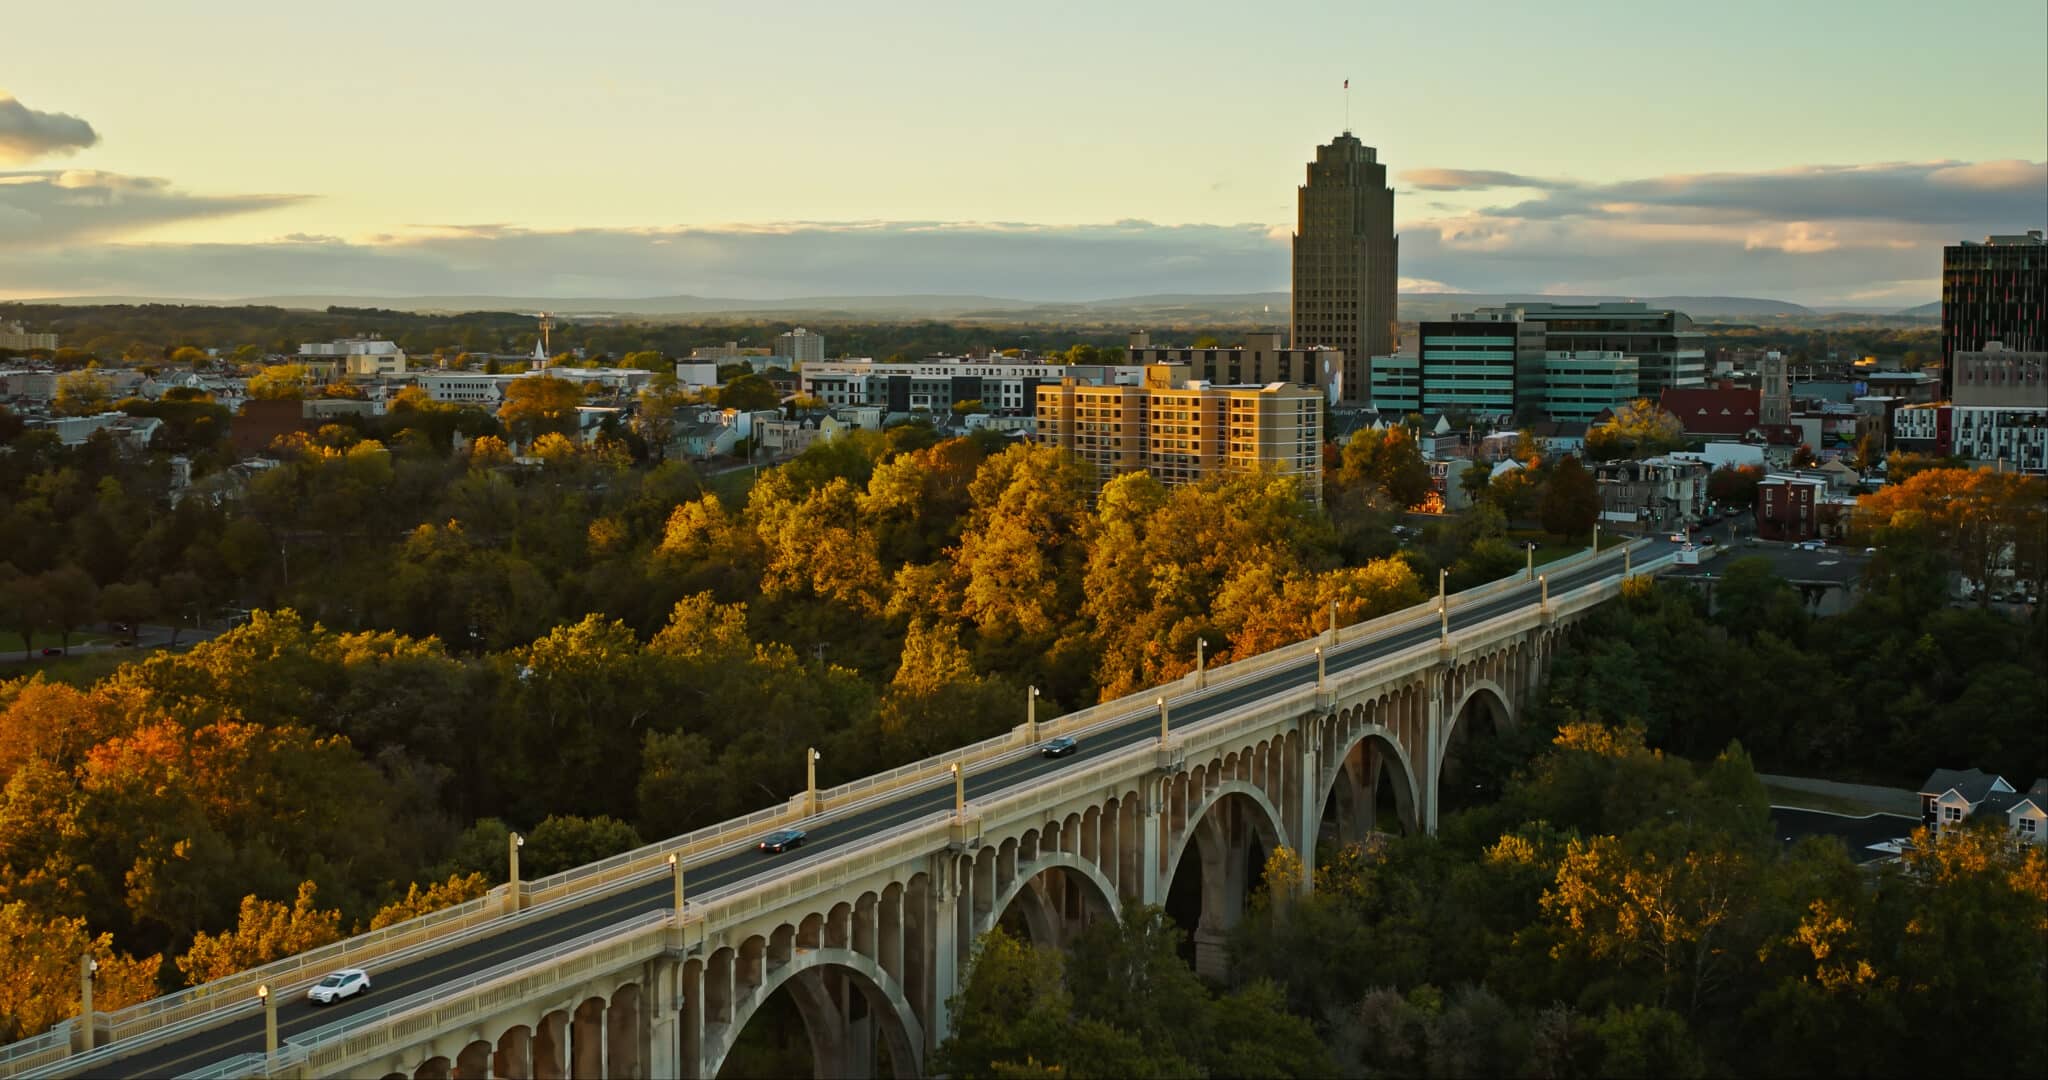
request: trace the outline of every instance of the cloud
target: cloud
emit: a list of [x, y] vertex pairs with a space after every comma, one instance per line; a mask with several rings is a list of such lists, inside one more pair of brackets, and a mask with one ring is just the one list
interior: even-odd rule
[[0, 92], [0, 161], [25, 162], [43, 156], [70, 153], [95, 145], [99, 137], [87, 121], [69, 114], [46, 112], [29, 108], [4, 90]]
[[[349, 241], [324, 234], [317, 221], [268, 244], [133, 243], [140, 230], [163, 222], [282, 206], [298, 196], [194, 196], [156, 179], [79, 171], [0, 173], [0, 295], [114, 294], [227, 298], [271, 295], [648, 297], [680, 294], [744, 300], [853, 295], [969, 294], [1051, 301], [1171, 293], [1236, 293], [1287, 289], [1292, 225], [1161, 225], [1139, 220], [1065, 226], [995, 221], [781, 221], [635, 229], [534, 230], [503, 223], [423, 223]], [[1811, 303], [1920, 303], [1937, 297], [1942, 244], [2040, 226], [2048, 174], [2041, 163], [1949, 161], [1652, 177], [1595, 184], [1549, 181], [1520, 206], [1460, 210], [1423, 199], [1402, 199], [1400, 271], [1404, 290], [1615, 295], [1748, 295]], [[1426, 169], [1425, 181], [1506, 182], [1516, 174]]]
[[1473, 170], [1438, 168], [1425, 168], [1403, 171], [1397, 175], [1400, 180], [1418, 190], [1437, 191], [1482, 190], [1494, 188], [1524, 188], [1547, 189], [1562, 186], [1558, 181], [1545, 180], [1511, 172], [1491, 170]]
[[1229, 293], [1286, 289], [1288, 277], [1287, 241], [1262, 225], [1159, 225], [1136, 220], [1092, 225], [1043, 225], [1005, 222], [880, 221], [796, 222], [646, 229], [527, 230], [506, 226], [425, 226], [359, 243], [298, 233], [266, 244], [98, 244], [15, 256], [0, 244], [0, 295], [135, 294], [217, 298], [294, 293], [326, 293], [391, 296], [454, 294], [635, 297], [679, 294], [753, 299], [817, 296], [971, 293], [1030, 300], [1068, 300], [1169, 292]]
[[1973, 163], [1946, 161], [1807, 166], [1751, 173], [1679, 174], [1601, 184], [1552, 183], [1541, 195], [1518, 204], [1482, 211], [1489, 216], [1523, 219], [1623, 218], [1693, 224], [1856, 220], [1932, 224], [2038, 221], [2048, 201], [2048, 162], [2014, 161]]
[[199, 196], [179, 191], [164, 179], [86, 170], [0, 172], [0, 246], [12, 248], [46, 248], [124, 236], [169, 223], [246, 213], [298, 203], [306, 197], [294, 195]]

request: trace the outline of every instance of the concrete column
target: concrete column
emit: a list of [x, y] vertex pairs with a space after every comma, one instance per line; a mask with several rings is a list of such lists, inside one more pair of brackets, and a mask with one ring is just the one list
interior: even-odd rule
[[847, 1080], [870, 1080], [874, 1073], [876, 1021], [865, 997], [849, 977], [834, 971], [827, 978], [839, 1015], [841, 1033], [839, 1063], [832, 1075]]
[[930, 1010], [931, 1024], [927, 1031], [927, 1053], [935, 1052], [950, 1034], [950, 1010], [948, 1001], [960, 991], [959, 972], [959, 858], [949, 853], [940, 858], [940, 872], [933, 875], [933, 908], [931, 926], [933, 980]]
[[642, 1017], [641, 1026], [643, 1075], [664, 1080], [681, 1075], [680, 1054], [681, 1049], [680, 964], [674, 959], [662, 957], [649, 962], [644, 969], [641, 999]]
[[1106, 809], [1098, 818], [1102, 836], [1098, 846], [1102, 854], [1099, 864], [1120, 898], [1129, 895], [1121, 875], [1123, 850], [1120, 822], [1123, 812], [1122, 804], [1120, 799], [1114, 811]]
[[1442, 699], [1446, 675], [1440, 671], [1431, 675], [1429, 681], [1430, 690], [1427, 702], [1426, 745], [1419, 769], [1422, 774], [1422, 826], [1425, 833], [1433, 835], [1437, 832], [1439, 808], [1439, 781], [1441, 764], [1444, 703]]
[[1164, 882], [1160, 864], [1163, 857], [1162, 834], [1165, 791], [1168, 779], [1149, 779], [1145, 784], [1141, 801], [1141, 814], [1138, 826], [1138, 866], [1139, 898], [1142, 903], [1150, 905], [1164, 905], [1168, 883]]
[[1298, 762], [1299, 778], [1296, 803], [1299, 815], [1297, 852], [1301, 866], [1300, 889], [1306, 894], [1313, 886], [1317, 842], [1322, 813], [1321, 785], [1320, 719], [1312, 720], [1308, 734], [1300, 740], [1301, 752]]

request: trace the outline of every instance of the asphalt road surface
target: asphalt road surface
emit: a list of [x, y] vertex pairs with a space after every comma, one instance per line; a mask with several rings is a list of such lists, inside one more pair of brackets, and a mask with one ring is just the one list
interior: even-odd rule
[[[599, 930], [650, 911], [670, 910], [673, 884], [665, 877], [652, 883], [599, 896], [545, 918], [525, 920], [461, 946], [389, 968], [369, 965], [373, 991], [330, 1006], [316, 1007], [300, 999], [279, 1006], [280, 1041]], [[804, 846], [775, 857], [748, 850], [687, 868], [686, 882], [692, 895], [783, 871], [842, 846], [876, 837], [901, 823], [951, 808], [953, 793], [951, 780], [943, 780], [837, 820], [810, 827]], [[112, 1077], [170, 1077], [192, 1072], [237, 1055], [265, 1050], [261, 1012], [105, 1063], [96, 1074]], [[1083, 740], [1076, 754], [1054, 760], [1027, 754], [987, 768], [966, 778], [967, 799], [987, 798], [1072, 766], [1072, 762], [1156, 739], [1157, 711], [1146, 707]], [[1171, 716], [1176, 728], [1196, 724], [1315, 678], [1315, 663], [1309, 660], [1243, 682], [1176, 699]], [[1390, 634], [1339, 646], [1325, 657], [1328, 670], [1343, 671], [1427, 642], [1440, 633], [1433, 612]], [[1452, 629], [1470, 626], [1535, 602], [1538, 584], [1531, 582], [1484, 602], [1452, 610]], [[1599, 567], [1570, 570], [1554, 575], [1550, 590], [1556, 596], [1619, 569], [1618, 561], [1603, 560]], [[1678, 545], [1655, 539], [1639, 545], [1633, 557], [1638, 565], [1672, 552]]]

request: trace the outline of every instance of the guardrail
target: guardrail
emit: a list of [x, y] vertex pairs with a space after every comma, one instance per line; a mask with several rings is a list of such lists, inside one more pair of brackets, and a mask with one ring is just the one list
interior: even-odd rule
[[[158, 1033], [202, 1017], [214, 1022], [250, 1002], [257, 984], [285, 985], [337, 966], [362, 965], [427, 945], [438, 950], [455, 942], [449, 935], [492, 924], [507, 906], [502, 887], [486, 896], [101, 1016], [110, 1044]], [[688, 861], [786, 823], [805, 819], [803, 795], [774, 806], [557, 874], [520, 883], [517, 909], [549, 904], [639, 877], [663, 866], [671, 853]], [[816, 817], [834, 815], [903, 788], [942, 780], [956, 762], [966, 769], [1026, 745], [1022, 726], [982, 741], [818, 792]], [[1146, 707], [1165, 688], [1160, 686], [1068, 713], [1038, 725], [1042, 736], [1071, 733], [1122, 719]], [[1320, 635], [1204, 672], [1205, 687], [1219, 687], [1308, 657], [1329, 635]], [[0, 1049], [0, 1076], [68, 1055], [72, 1032], [69, 1022], [41, 1035]], [[1404, 609], [1338, 629], [1335, 639], [1345, 645], [1366, 642], [1386, 631], [1436, 613], [1433, 598]], [[1519, 573], [1447, 597], [1452, 612], [1529, 584]], [[1612, 555], [1619, 546], [1596, 555], [1586, 550], [1546, 564], [1546, 574]]]

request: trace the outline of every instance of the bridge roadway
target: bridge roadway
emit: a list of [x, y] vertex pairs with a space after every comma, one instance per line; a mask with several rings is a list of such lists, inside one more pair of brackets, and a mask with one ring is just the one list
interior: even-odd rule
[[[300, 999], [279, 1006], [279, 1041], [502, 964], [523, 954], [537, 952], [644, 913], [672, 908], [672, 882], [665, 876], [656, 881], [597, 896], [547, 917], [512, 921], [504, 931], [389, 969], [370, 968], [374, 992], [332, 1006], [316, 1007]], [[804, 846], [779, 856], [762, 855], [749, 848], [687, 867], [686, 883], [692, 896], [780, 872], [843, 845], [884, 833], [894, 825], [949, 808], [954, 794], [949, 780], [901, 792], [881, 804], [812, 826]], [[101, 1074], [112, 1077], [173, 1077], [198, 1070], [237, 1055], [264, 1051], [263, 1017], [260, 1012], [104, 1063]], [[1075, 756], [1051, 760], [1023, 750], [966, 778], [968, 800], [996, 795], [1066, 767], [1081, 756], [1119, 749], [1158, 738], [1157, 710], [1144, 707], [1085, 738]], [[1304, 662], [1173, 699], [1170, 719], [1175, 730], [1221, 716], [1284, 687], [1315, 680], [1315, 663]], [[1330, 672], [1342, 671], [1426, 643], [1441, 632], [1433, 604], [1399, 628], [1339, 646], [1324, 657]], [[1452, 609], [1452, 630], [1471, 626], [1537, 601], [1539, 585], [1529, 582], [1488, 600]], [[1599, 563], [1562, 572], [1550, 584], [1553, 597], [1620, 571], [1619, 562], [1602, 559]], [[1678, 545], [1658, 540], [1638, 543], [1632, 558], [1640, 565], [1670, 554]]]

